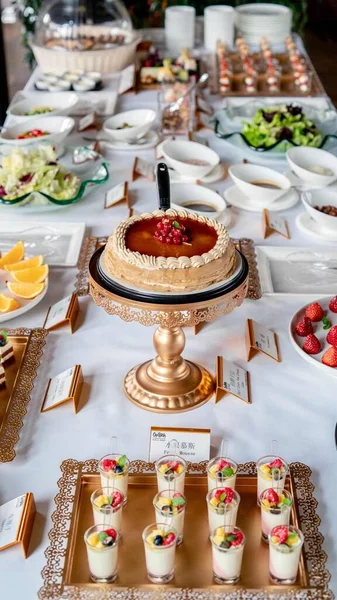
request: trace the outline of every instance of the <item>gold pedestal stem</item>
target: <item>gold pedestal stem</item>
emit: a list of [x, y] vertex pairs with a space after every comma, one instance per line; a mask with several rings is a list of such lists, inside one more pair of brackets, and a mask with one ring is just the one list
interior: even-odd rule
[[190, 368], [188, 364], [181, 356], [185, 346], [185, 335], [181, 327], [173, 327], [171, 328], [158, 326], [154, 334], [154, 345], [157, 355], [148, 367], [148, 375], [154, 380], [160, 382], [170, 382], [179, 380], [186, 377], [190, 374]]

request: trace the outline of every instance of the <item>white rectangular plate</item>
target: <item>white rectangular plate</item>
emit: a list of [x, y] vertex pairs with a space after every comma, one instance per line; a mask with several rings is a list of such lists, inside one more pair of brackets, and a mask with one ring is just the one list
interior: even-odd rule
[[337, 248], [325, 247], [314, 249], [310, 248], [290, 247], [255, 246], [256, 254], [262, 294], [269, 295], [306, 296], [320, 296], [327, 294], [332, 296], [337, 293]]
[[2, 255], [6, 252], [21, 239], [24, 241], [27, 255], [35, 255], [44, 254], [45, 263], [52, 267], [71, 267], [76, 266], [79, 256], [85, 231], [85, 223], [36, 222], [32, 221], [5, 221], [0, 219], [0, 248]]

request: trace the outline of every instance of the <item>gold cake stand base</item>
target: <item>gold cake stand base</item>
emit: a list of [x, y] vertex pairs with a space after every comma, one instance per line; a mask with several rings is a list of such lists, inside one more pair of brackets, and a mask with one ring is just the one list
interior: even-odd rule
[[181, 355], [185, 346], [185, 336], [183, 331], [179, 326], [173, 327], [165, 327], [159, 326], [154, 334], [154, 346], [158, 355], [153, 359], [145, 362], [135, 367], [128, 372], [124, 381], [124, 389], [127, 396], [131, 401], [143, 408], [156, 412], [188, 411], [203, 404], [214, 394], [214, 380], [211, 374], [203, 367], [190, 361], [185, 360]]

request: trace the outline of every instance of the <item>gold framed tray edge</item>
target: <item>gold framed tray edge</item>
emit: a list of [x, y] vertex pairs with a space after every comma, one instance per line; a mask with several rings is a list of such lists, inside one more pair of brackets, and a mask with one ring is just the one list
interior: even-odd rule
[[[115, 587], [88, 583], [84, 584], [63, 584], [66, 558], [70, 550], [68, 540], [77, 515], [75, 502], [79, 492], [81, 476], [98, 474], [98, 460], [93, 459], [82, 462], [69, 458], [61, 464], [62, 475], [58, 482], [59, 491], [55, 498], [56, 509], [52, 515], [53, 528], [49, 533], [50, 544], [45, 553], [47, 563], [42, 571], [43, 586], [37, 595], [41, 600], [223, 600], [332, 600], [335, 596], [328, 586], [331, 576], [330, 572], [326, 569], [327, 554], [322, 548], [324, 538], [319, 529], [320, 519], [316, 512], [318, 503], [313, 494], [314, 487], [310, 480], [311, 470], [306, 464], [295, 462], [290, 464], [290, 480], [296, 491], [295, 500], [301, 527], [305, 535], [305, 544], [304, 561], [306, 574], [309, 585], [304, 588], [282, 588], [282, 586], [271, 586], [267, 589], [248, 589], [239, 585], [228, 587], [213, 585], [206, 588], [176, 588], [159, 586], [143, 585], [136, 587]], [[130, 463], [130, 474], [154, 474], [154, 463], [138, 460]], [[200, 463], [188, 463], [188, 474], [205, 475], [207, 460]], [[239, 465], [238, 473], [244, 475], [256, 475], [256, 466], [254, 461]]]
[[43, 353], [43, 349], [46, 343], [46, 338], [48, 331], [42, 328], [28, 329], [24, 328], [6, 329], [8, 335], [14, 337], [27, 337], [27, 342], [22, 361], [17, 373], [14, 385], [4, 419], [0, 432], [0, 462], [10, 462], [16, 457], [15, 447], [20, 437], [19, 433], [23, 425], [23, 420], [27, 412], [27, 406], [30, 400], [30, 394], [33, 389], [34, 383]]

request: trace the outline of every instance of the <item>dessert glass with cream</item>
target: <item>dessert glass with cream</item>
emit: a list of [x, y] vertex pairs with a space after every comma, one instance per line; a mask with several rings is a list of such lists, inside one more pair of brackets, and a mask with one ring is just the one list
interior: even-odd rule
[[257, 461], [257, 476], [258, 480], [257, 493], [257, 498], [259, 503], [261, 493], [267, 489], [274, 487], [281, 491], [284, 489], [286, 476], [289, 471], [289, 467], [285, 460], [275, 455], [269, 455], [263, 457]]
[[157, 524], [169, 521], [170, 525], [177, 531], [177, 546], [183, 541], [183, 534], [185, 514], [186, 502], [186, 497], [178, 492], [174, 492], [171, 490], [163, 490], [154, 497], [153, 503], [155, 511], [155, 516]]
[[245, 544], [245, 537], [241, 529], [237, 527], [230, 528], [222, 526], [215, 529], [211, 534], [213, 569], [213, 574], [215, 582], [221, 585], [226, 584], [234, 584], [238, 582], [240, 578], [243, 553]]
[[172, 580], [174, 576], [175, 560], [175, 553], [177, 542], [177, 532], [171, 527], [164, 523], [156, 523], [145, 528], [142, 535], [144, 543], [147, 574], [148, 578], [152, 583], [161, 584], [167, 583]]
[[270, 488], [264, 491], [260, 496], [261, 520], [262, 538], [268, 543], [269, 539], [268, 538], [270, 531], [275, 527], [281, 525], [288, 525], [290, 520], [291, 507], [293, 502], [291, 493], [286, 490], [281, 491]]
[[208, 512], [209, 530], [211, 534], [216, 528], [220, 528], [222, 526], [229, 527], [233, 527], [236, 525], [237, 515], [240, 499], [239, 494], [231, 488], [227, 487], [213, 488], [206, 496]]
[[269, 568], [271, 581], [275, 584], [291, 585], [296, 581], [300, 557], [304, 539], [302, 532], [297, 528], [293, 526], [284, 526], [286, 525], [273, 528], [269, 535]]
[[94, 525], [85, 532], [84, 539], [86, 544], [89, 568], [91, 579], [96, 583], [110, 583], [116, 580], [117, 574], [117, 570], [118, 550], [120, 537], [120, 533], [113, 528], [106, 527], [105, 525]]
[[183, 495], [184, 491], [185, 477], [187, 465], [184, 459], [177, 455], [165, 455], [156, 461], [155, 466], [157, 475], [158, 491], [170, 490], [173, 492], [177, 492]]
[[127, 500], [128, 481], [129, 461], [126, 455], [110, 454], [103, 457], [99, 462], [99, 469], [102, 488], [107, 488], [120, 491], [124, 497], [124, 504]]
[[113, 490], [110, 488], [99, 488], [92, 493], [91, 497], [91, 501], [93, 512], [94, 521], [95, 525], [103, 524], [108, 527], [117, 529], [119, 531], [121, 530], [122, 516], [124, 497], [122, 493], [117, 490]]
[[236, 477], [238, 466], [236, 462], [226, 457], [217, 457], [208, 462], [207, 468], [208, 486], [208, 491], [210, 491], [217, 486], [226, 487], [230, 488], [235, 489]]

